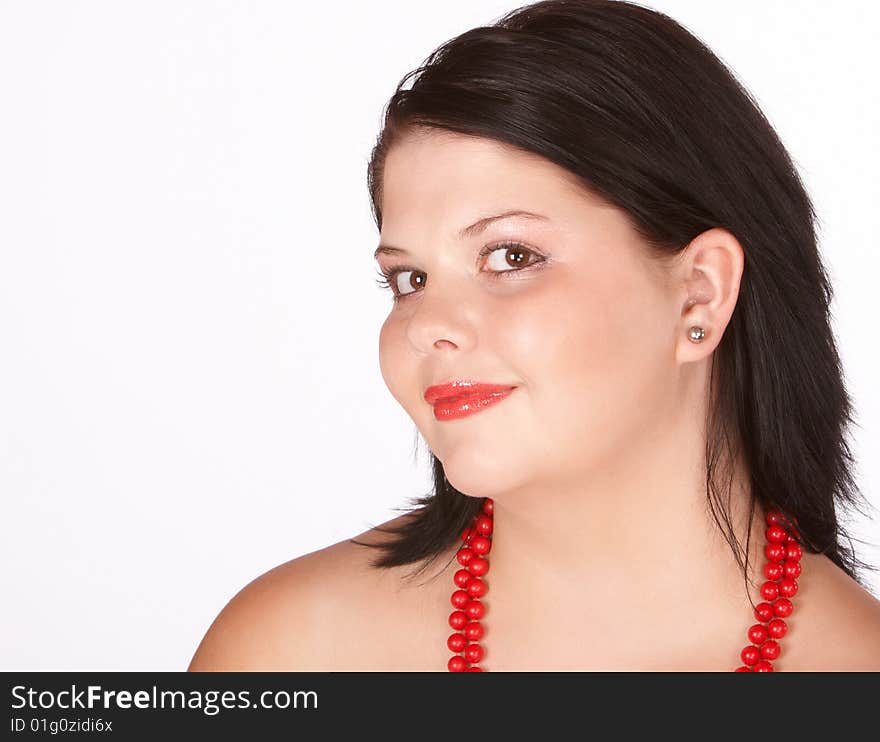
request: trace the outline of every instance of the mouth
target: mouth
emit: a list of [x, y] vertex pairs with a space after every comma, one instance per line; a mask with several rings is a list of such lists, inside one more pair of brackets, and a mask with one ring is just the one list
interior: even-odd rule
[[450, 384], [429, 387], [425, 394], [426, 401], [433, 406], [435, 419], [443, 421], [457, 419], [474, 414], [500, 402], [511, 394], [518, 387], [514, 385], [500, 384], [488, 384], [473, 382], [454, 382]]
[[511, 391], [517, 385], [505, 384], [496, 384], [457, 380], [444, 384], [431, 386], [425, 391], [424, 398], [427, 403], [433, 406], [439, 402], [446, 403], [463, 400], [469, 398], [490, 396]]

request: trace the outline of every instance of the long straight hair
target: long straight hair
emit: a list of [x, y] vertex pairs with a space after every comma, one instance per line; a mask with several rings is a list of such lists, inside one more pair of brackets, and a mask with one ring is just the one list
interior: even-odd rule
[[[731, 482], [722, 483], [727, 463], [742, 455], [750, 481], [749, 525], [754, 521], [756, 501], [796, 519], [799, 543], [811, 553], [822, 553], [864, 587], [859, 569], [876, 569], [858, 560], [839, 517], [841, 507], [859, 508], [861, 497], [853, 473], [854, 462], [847, 438], [852, 409], [830, 323], [831, 286], [817, 248], [814, 207], [786, 150], [754, 99], [727, 68], [702, 42], [667, 15], [629, 2], [602, 0], [548, 0], [512, 10], [492, 25], [474, 28], [444, 43], [400, 81], [385, 110], [384, 123], [368, 163], [367, 179], [375, 223], [382, 230], [381, 194], [385, 156], [407, 127], [428, 127], [495, 140], [541, 156], [575, 174], [587, 189], [623, 210], [651, 250], [674, 256], [702, 231], [719, 226], [731, 232], [744, 248], [745, 262], [737, 304], [712, 359], [706, 447], [706, 496], [714, 519], [729, 544], [747, 583], [749, 547], [739, 543], [726, 502]], [[423, 562], [416, 574], [452, 546], [484, 502], [456, 490], [446, 478], [441, 461], [433, 455], [433, 492], [415, 499], [405, 521], [396, 528], [379, 528], [397, 537], [380, 543], [353, 542], [382, 551], [371, 566], [381, 568]]]

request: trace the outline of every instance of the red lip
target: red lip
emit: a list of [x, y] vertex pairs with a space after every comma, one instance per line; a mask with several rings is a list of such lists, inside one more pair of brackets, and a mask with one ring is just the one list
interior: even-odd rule
[[491, 393], [475, 394], [450, 398], [440, 399], [433, 406], [434, 417], [439, 421], [448, 421], [470, 416], [499, 403], [512, 394], [516, 387], [510, 387], [505, 389]]
[[505, 384], [492, 384], [461, 380], [457, 380], [452, 382], [428, 387], [423, 397], [432, 407], [439, 401], [447, 402], [453, 400], [475, 396], [483, 396], [505, 391], [515, 388], [515, 385]]

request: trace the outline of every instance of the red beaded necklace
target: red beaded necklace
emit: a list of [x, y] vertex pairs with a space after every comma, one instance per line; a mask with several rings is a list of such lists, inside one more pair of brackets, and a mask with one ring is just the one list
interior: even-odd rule
[[[797, 540], [799, 534], [794, 527], [785, 528], [788, 521], [778, 510], [766, 514], [767, 521], [764, 574], [766, 578], [759, 591], [764, 600], [755, 607], [754, 614], [758, 622], [748, 629], [749, 644], [739, 653], [743, 664], [733, 671], [740, 672], [774, 672], [772, 661], [779, 657], [781, 649], [777, 640], [787, 634], [786, 620], [794, 610], [790, 598], [797, 593], [803, 550]], [[494, 504], [492, 499], [486, 498], [479, 513], [473, 518], [472, 525], [461, 532], [462, 545], [457, 552], [457, 561], [463, 566], [453, 575], [456, 588], [451, 597], [451, 602], [455, 609], [449, 616], [448, 623], [456, 631], [448, 637], [447, 646], [454, 653], [448, 662], [448, 670], [454, 672], [484, 672], [478, 663], [483, 659], [484, 651], [479, 641], [485, 632], [480, 620], [485, 615], [485, 606], [480, 600], [489, 590], [484, 578], [489, 569], [488, 554], [491, 548]]]

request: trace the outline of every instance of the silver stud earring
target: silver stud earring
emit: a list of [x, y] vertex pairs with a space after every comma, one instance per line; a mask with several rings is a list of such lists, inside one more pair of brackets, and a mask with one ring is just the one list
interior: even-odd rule
[[689, 329], [689, 339], [696, 343], [700, 342], [705, 336], [705, 333], [702, 327], [694, 326]]

